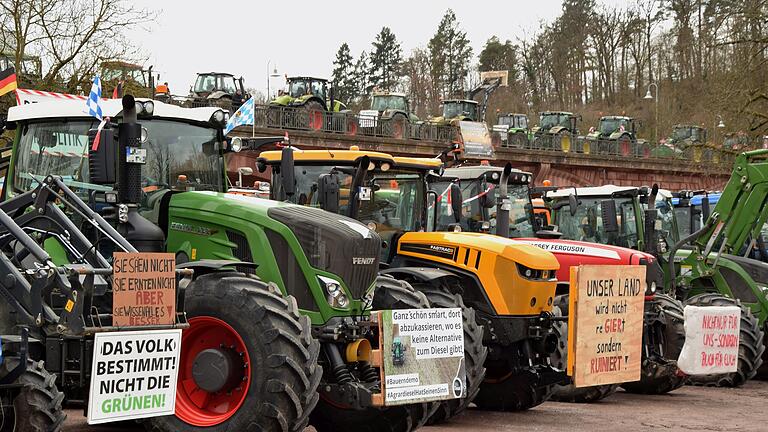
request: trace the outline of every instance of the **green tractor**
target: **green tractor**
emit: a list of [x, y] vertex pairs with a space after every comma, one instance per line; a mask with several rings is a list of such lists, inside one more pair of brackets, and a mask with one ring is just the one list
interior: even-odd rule
[[498, 133], [501, 138], [501, 142], [502, 146], [518, 148], [527, 148], [530, 142], [531, 137], [531, 133], [528, 116], [526, 114], [512, 113], [498, 115], [496, 123], [493, 127], [493, 131]]
[[359, 114], [359, 124], [361, 128], [370, 129], [374, 129], [374, 135], [381, 135], [389, 137], [399, 138], [410, 137], [409, 126], [419, 122], [419, 118], [411, 111], [409, 98], [404, 94], [392, 92], [373, 92], [370, 110], [361, 110]]
[[[152, 97], [155, 85], [155, 77], [152, 71], [152, 65], [147, 70], [141, 65], [131, 63], [123, 61], [106, 61], [101, 63], [101, 75], [103, 92], [103, 96], [110, 97], [119, 84], [122, 84], [122, 93], [127, 94], [132, 94], [138, 97]], [[117, 97], [122, 97], [122, 94], [118, 94]]]
[[[578, 128], [577, 124], [581, 120], [581, 116], [570, 112], [548, 111], [540, 113], [538, 125], [532, 128], [532, 144], [534, 149], [559, 151], [568, 152], [573, 151], [578, 137]], [[588, 153], [586, 147], [583, 152]]]
[[[326, 79], [311, 77], [288, 77], [287, 82], [287, 91], [281, 90], [276, 97], [269, 102], [271, 112], [278, 112], [277, 117], [271, 116], [269, 122], [289, 128], [308, 128], [312, 130], [319, 130], [329, 126], [324, 113], [339, 113], [348, 112], [346, 105], [335, 99], [332, 84]], [[297, 109], [307, 116], [298, 115], [294, 112], [286, 112], [278, 111], [280, 107]]]
[[600, 120], [598, 128], [590, 127], [590, 132], [585, 136], [585, 141], [591, 148], [596, 150], [601, 154], [610, 154], [628, 156], [637, 153], [637, 145], [645, 145], [645, 141], [637, 138], [637, 131], [639, 127], [639, 121], [635, 118], [624, 116], [602, 116]]
[[[190, 109], [127, 96], [122, 100], [103, 101], [103, 114], [118, 122], [97, 132], [98, 121], [84, 114], [79, 101], [48, 102], [11, 108], [7, 122], [16, 130], [13, 156], [4, 190], [8, 198], [32, 189], [40, 172], [60, 177], [141, 250], [174, 252], [179, 267], [195, 268], [195, 278], [183, 298], [190, 327], [183, 334], [175, 416], [151, 418], [144, 423], [153, 432], [186, 430], [205, 431], [248, 430], [259, 427], [269, 430], [300, 431], [309, 423], [320, 431], [363, 429], [371, 431], [410, 431], [424, 424], [438, 406], [431, 396], [406, 405], [381, 406], [376, 397], [383, 389], [378, 369], [369, 362], [370, 346], [377, 346], [378, 334], [370, 318], [371, 309], [428, 308], [427, 299], [406, 283], [378, 274], [381, 238], [359, 222], [316, 209], [226, 193], [225, 152], [236, 150], [223, 137], [224, 111], [210, 106]], [[86, 224], [85, 229], [98, 240], [101, 231]], [[116, 163], [116, 155], [131, 155]]]
[[[764, 332], [768, 315], [768, 299], [765, 295], [765, 288], [768, 284], [763, 262], [733, 255], [735, 245], [744, 246], [746, 235], [754, 228], [760, 230], [764, 218], [757, 214], [751, 197], [733, 187], [745, 177], [741, 173], [752, 174], [761, 164], [748, 163], [750, 155], [741, 155], [729, 185], [732, 189], [724, 191], [723, 195], [730, 195], [730, 199], [719, 201], [703, 228], [683, 238], [679, 238], [679, 225], [672, 201], [672, 193], [656, 188], [623, 187], [610, 185], [591, 188], [568, 188], [547, 194], [546, 198], [550, 204], [553, 222], [563, 234], [563, 238], [621, 246], [639, 250], [655, 255], [664, 268], [664, 292], [690, 305], [739, 305], [742, 309], [741, 333], [738, 370], [732, 374], [690, 377], [690, 381], [697, 384], [735, 387], [742, 385], [757, 374], [763, 361], [765, 348]], [[751, 188], [751, 177], [744, 184]]]

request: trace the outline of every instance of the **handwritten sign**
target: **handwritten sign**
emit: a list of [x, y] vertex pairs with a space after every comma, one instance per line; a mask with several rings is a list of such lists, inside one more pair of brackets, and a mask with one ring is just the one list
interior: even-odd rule
[[170, 325], [175, 323], [176, 294], [175, 261], [174, 253], [131, 253], [115, 252], [114, 256], [113, 311], [113, 325], [121, 327], [130, 326]]
[[410, 403], [459, 398], [466, 396], [466, 373], [464, 359], [464, 335], [462, 321], [462, 312], [460, 308], [439, 309], [412, 309], [379, 311], [382, 333], [383, 375], [384, 386], [382, 390], [384, 404], [388, 406]]
[[686, 337], [684, 345], [678, 360], [678, 369], [689, 375], [698, 375], [715, 374], [736, 372], [738, 363], [741, 310], [738, 306], [712, 306], [702, 307], [689, 305], [684, 308]]
[[96, 424], [174, 414], [181, 338], [181, 329], [173, 330], [135, 331], [97, 333], [95, 337], [87, 420], [89, 424]]
[[580, 387], [636, 381], [640, 379], [644, 304], [644, 297], [646, 286], [644, 266], [621, 265], [595, 265], [571, 267], [571, 280], [569, 330], [569, 351], [568, 374], [572, 376], [576, 387]]

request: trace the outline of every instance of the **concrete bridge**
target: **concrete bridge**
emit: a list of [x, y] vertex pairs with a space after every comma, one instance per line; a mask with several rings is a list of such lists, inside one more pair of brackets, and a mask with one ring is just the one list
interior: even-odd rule
[[[706, 149], [671, 158], [658, 158], [640, 154], [616, 154], [619, 152], [565, 152], [561, 150], [548, 150], [504, 147], [495, 145], [495, 158], [489, 160], [492, 165], [503, 165], [509, 161], [514, 167], [534, 173], [535, 185], [541, 185], [544, 180], [549, 180], [556, 186], [590, 186], [607, 184], [624, 185], [649, 185], [655, 182], [665, 189], [720, 190], [730, 177], [733, 156]], [[434, 157], [450, 147], [450, 143], [423, 140], [388, 138], [306, 130], [288, 130], [291, 144], [304, 149], [321, 148], [346, 149], [355, 144], [364, 149], [405, 156]], [[237, 166], [254, 166], [258, 152], [244, 152], [230, 158], [228, 170], [233, 181], [237, 178]], [[278, 128], [258, 127], [253, 130], [256, 136], [266, 136], [283, 135], [286, 131]], [[251, 137], [252, 127], [240, 127], [229, 135]], [[246, 178], [244, 183], [248, 185], [252, 178]], [[262, 150], [270, 150], [276, 147], [269, 147]]]

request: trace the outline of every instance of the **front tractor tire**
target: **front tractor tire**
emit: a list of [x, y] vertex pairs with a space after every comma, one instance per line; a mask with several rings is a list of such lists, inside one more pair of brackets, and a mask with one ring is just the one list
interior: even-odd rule
[[739, 358], [736, 372], [725, 374], [694, 376], [689, 377], [689, 382], [694, 385], [725, 387], [738, 387], [742, 385], [748, 380], [754, 378], [763, 363], [762, 356], [765, 350], [764, 339], [764, 333], [760, 326], [757, 318], [750, 309], [739, 301], [716, 293], [707, 293], [694, 296], [686, 300], [685, 304], [696, 306], [739, 306], [742, 311], [740, 325], [739, 350]]
[[[645, 354], [645, 348], [641, 367], [641, 377], [639, 381], [621, 384], [624, 390], [631, 393], [655, 395], [668, 393], [681, 387], [685, 384], [686, 378], [677, 368], [676, 360], [681, 352], [685, 341], [684, 314], [682, 303], [668, 295], [656, 293], [650, 306], [660, 319], [662, 323], [651, 323], [643, 327], [644, 334], [643, 339], [654, 345], [650, 349], [654, 350], [661, 349], [660, 354], [664, 359], [648, 358]], [[659, 330], [654, 332], [654, 336], [649, 335], [648, 331]], [[661, 326], [654, 329], [657, 324]]]
[[[59, 391], [55, 383], [57, 377], [45, 370], [42, 360], [36, 362], [28, 359], [26, 369], [16, 380], [14, 384], [19, 384], [18, 388], [2, 391], [0, 413], [2, 420], [0, 431], [5, 432], [57, 432], [62, 430], [66, 416], [62, 408], [64, 394]], [[19, 358], [8, 357], [4, 359], [3, 363], [0, 367], [0, 376], [5, 376], [16, 368], [19, 363]]]
[[[599, 401], [615, 393], [618, 389], [618, 385], [612, 384], [601, 385], [586, 387], [576, 387], [573, 383], [567, 384], [556, 384], [551, 399], [555, 401], [574, 403], [590, 403]], [[564, 321], [555, 321], [553, 324], [553, 330], [558, 339], [557, 348], [550, 356], [550, 361], [553, 366], [564, 371], [567, 367], [568, 351], [568, 324]], [[555, 301], [555, 305], [569, 302], [567, 294], [566, 296], [558, 296]], [[554, 312], [555, 316], [562, 316], [563, 314], [560, 307], [554, 306]]]
[[303, 430], [318, 399], [317, 390], [323, 370], [318, 364], [319, 343], [312, 338], [309, 318], [300, 315], [295, 299], [283, 296], [277, 287], [241, 273], [227, 271], [205, 274], [195, 279], [186, 291], [186, 311], [191, 327], [183, 332], [177, 392], [176, 415], [149, 419], [144, 423], [151, 432], [193, 431], [217, 432], [254, 430], [291, 432]]
[[[361, 410], [352, 409], [321, 397], [316, 408], [311, 414], [310, 423], [318, 432], [338, 432], [343, 431], [366, 432], [409, 432], [419, 428], [424, 425], [437, 408], [437, 403], [421, 403], [384, 407], [372, 407]], [[373, 305], [373, 310], [404, 309], [417, 309], [426, 308], [430, 306], [425, 295], [415, 290], [410, 284], [387, 275], [377, 276]]]

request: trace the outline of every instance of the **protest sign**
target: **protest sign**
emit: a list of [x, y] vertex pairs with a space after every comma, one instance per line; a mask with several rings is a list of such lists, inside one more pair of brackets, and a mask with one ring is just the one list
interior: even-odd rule
[[181, 329], [169, 330], [112, 332], [96, 333], [94, 341], [94, 353], [91, 372], [91, 381], [88, 405], [88, 424], [96, 424], [174, 414], [176, 389], [181, 341]]
[[486, 124], [481, 122], [460, 121], [459, 124], [463, 146], [463, 152], [462, 156], [465, 158], [479, 158], [488, 159], [495, 158], [495, 153], [490, 133]]
[[383, 361], [383, 384], [382, 389], [384, 405], [394, 405], [466, 397], [466, 373], [464, 359], [464, 335], [461, 308], [447, 308], [445, 309], [416, 309], [380, 311], [381, 345]]
[[113, 311], [113, 325], [120, 327], [131, 326], [171, 325], [175, 323], [176, 292], [175, 257], [173, 253], [133, 253], [115, 252], [114, 256]]
[[685, 343], [678, 359], [678, 369], [689, 375], [699, 375], [729, 373], [737, 371], [739, 352], [739, 344], [741, 309], [737, 306], [710, 306], [702, 307], [689, 305], [684, 308], [685, 324]]
[[639, 380], [641, 367], [645, 280], [646, 266], [620, 265], [591, 265], [571, 267], [571, 288], [570, 297], [568, 374], [572, 376], [575, 387], [581, 387], [635, 381]]

